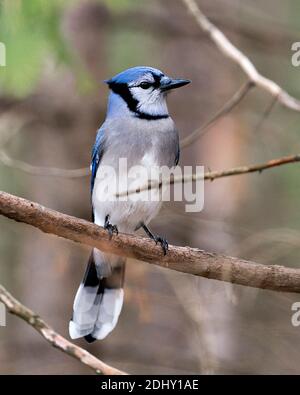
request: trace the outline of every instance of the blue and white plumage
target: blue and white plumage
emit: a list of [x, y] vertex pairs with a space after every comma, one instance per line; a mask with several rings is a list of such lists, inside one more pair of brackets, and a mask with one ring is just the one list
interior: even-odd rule
[[[119, 158], [126, 158], [128, 169], [134, 166], [141, 165], [148, 169], [164, 166], [171, 168], [178, 163], [179, 155], [179, 140], [177, 131], [173, 121], [169, 115], [166, 100], [166, 93], [172, 89], [185, 85], [191, 81], [168, 78], [162, 71], [149, 67], [134, 67], [120, 73], [106, 82], [110, 89], [106, 119], [97, 134], [92, 153], [91, 173], [91, 187], [93, 214], [93, 219], [96, 224], [106, 227], [111, 233], [115, 231], [132, 233], [142, 226], [150, 237], [161, 243], [165, 253], [168, 245], [165, 240], [152, 234], [146, 226], [160, 209], [161, 201], [157, 199], [145, 201], [141, 193], [138, 198], [124, 200], [116, 199], [116, 190], [110, 191], [108, 195], [103, 185], [113, 183], [103, 170], [108, 166], [114, 169], [120, 181], [118, 185], [122, 185], [124, 174], [119, 168]], [[73, 308], [73, 315], [69, 328], [71, 338], [84, 337], [89, 342], [106, 337], [115, 328], [123, 303], [123, 286], [125, 266], [125, 259], [93, 249], [85, 275], [76, 295]]]

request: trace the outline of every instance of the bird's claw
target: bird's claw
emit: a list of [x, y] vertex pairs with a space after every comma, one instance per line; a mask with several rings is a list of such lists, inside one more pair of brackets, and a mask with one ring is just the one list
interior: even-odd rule
[[160, 236], [155, 236], [155, 238], [154, 239], [156, 244], [160, 243], [163, 250], [164, 255], [166, 255], [168, 250], [168, 241], [164, 238]]
[[105, 221], [104, 228], [108, 231], [109, 235], [110, 240], [115, 232], [116, 235], [118, 235], [118, 229], [116, 225], [112, 225], [109, 221], [109, 216], [107, 215], [105, 219]]

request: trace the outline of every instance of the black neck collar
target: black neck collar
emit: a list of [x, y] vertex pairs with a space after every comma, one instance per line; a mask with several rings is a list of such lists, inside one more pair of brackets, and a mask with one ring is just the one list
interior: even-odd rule
[[168, 114], [155, 114], [155, 115], [142, 112], [138, 110], [135, 111], [135, 116], [140, 119], [151, 120], [158, 120], [170, 118]]

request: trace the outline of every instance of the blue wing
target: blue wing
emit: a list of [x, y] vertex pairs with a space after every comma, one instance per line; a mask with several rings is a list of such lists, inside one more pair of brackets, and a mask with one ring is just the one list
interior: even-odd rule
[[99, 165], [104, 152], [104, 129], [100, 128], [97, 133], [95, 143], [92, 150], [91, 167], [91, 195], [93, 192], [94, 184], [97, 171]]

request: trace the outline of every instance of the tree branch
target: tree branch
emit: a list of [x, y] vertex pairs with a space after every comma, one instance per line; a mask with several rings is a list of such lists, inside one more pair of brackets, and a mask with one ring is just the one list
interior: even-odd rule
[[4, 148], [10, 140], [20, 133], [24, 128], [34, 123], [35, 119], [31, 117], [26, 117], [17, 121], [13, 118], [13, 125], [7, 125], [7, 121], [1, 122], [0, 135], [0, 162], [4, 165], [14, 169], [16, 169], [28, 174], [39, 176], [61, 177], [66, 178], [75, 178], [89, 176], [90, 174], [90, 168], [66, 169], [51, 167], [35, 166], [21, 160], [13, 158], [6, 152]]
[[0, 150], [0, 162], [6, 166], [11, 168], [16, 169], [31, 175], [52, 177], [73, 178], [79, 178], [83, 177], [90, 176], [90, 171], [89, 167], [73, 169], [67, 169], [51, 167], [35, 166], [20, 160], [14, 159], [9, 156], [4, 150]]
[[22, 304], [17, 300], [0, 284], [0, 300], [7, 308], [9, 312], [21, 318], [35, 329], [46, 340], [54, 347], [78, 360], [92, 369], [98, 374], [115, 375], [125, 374], [125, 373], [106, 364], [85, 350], [72, 343], [54, 331], [42, 318]]
[[270, 93], [272, 96], [277, 97], [279, 102], [286, 107], [296, 111], [300, 111], [300, 101], [290, 95], [285, 91], [275, 82], [263, 76], [259, 73], [254, 65], [247, 56], [242, 53], [238, 48], [234, 46], [226, 36], [212, 23], [209, 20], [202, 12], [198, 6], [195, 0], [182, 0], [195, 19], [198, 25], [202, 30], [214, 43], [225, 56], [229, 58], [241, 68], [253, 84]]
[[213, 125], [222, 117], [227, 114], [235, 107], [240, 103], [254, 85], [251, 81], [247, 81], [246, 83], [242, 85], [238, 91], [215, 113], [211, 119], [202, 126], [191, 133], [186, 137], [180, 141], [180, 148], [182, 149], [188, 147], [196, 141], [206, 133], [212, 125]]
[[110, 241], [108, 233], [105, 229], [87, 221], [52, 210], [33, 202], [4, 192], [0, 192], [0, 214], [17, 221], [26, 223], [40, 229], [46, 233], [50, 233], [97, 248], [105, 252], [109, 252], [119, 255], [139, 259], [166, 268], [203, 277], [251, 287], [286, 292], [293, 292], [300, 293], [300, 269], [289, 268], [275, 265], [264, 265], [228, 256], [208, 252], [195, 248], [174, 246], [170, 245], [168, 253], [164, 256], [161, 247], [157, 245], [151, 240], [136, 236], [124, 234], [114, 235]]
[[137, 193], [137, 194], [147, 190], [156, 189], [160, 188], [164, 185], [172, 185], [178, 183], [184, 183], [197, 181], [202, 179], [212, 181], [216, 179], [221, 178], [238, 175], [251, 173], [258, 172], [260, 173], [264, 170], [276, 167], [293, 163], [300, 161], [300, 155], [296, 154], [275, 159], [273, 159], [265, 163], [246, 166], [235, 167], [230, 169], [218, 171], [211, 171], [207, 172], [202, 175], [193, 174], [186, 176], [174, 176], [171, 178], [163, 179], [159, 182], [160, 181], [151, 180], [146, 184], [140, 188], [130, 189], [128, 191], [120, 192], [115, 196], [120, 197], [126, 196]]

